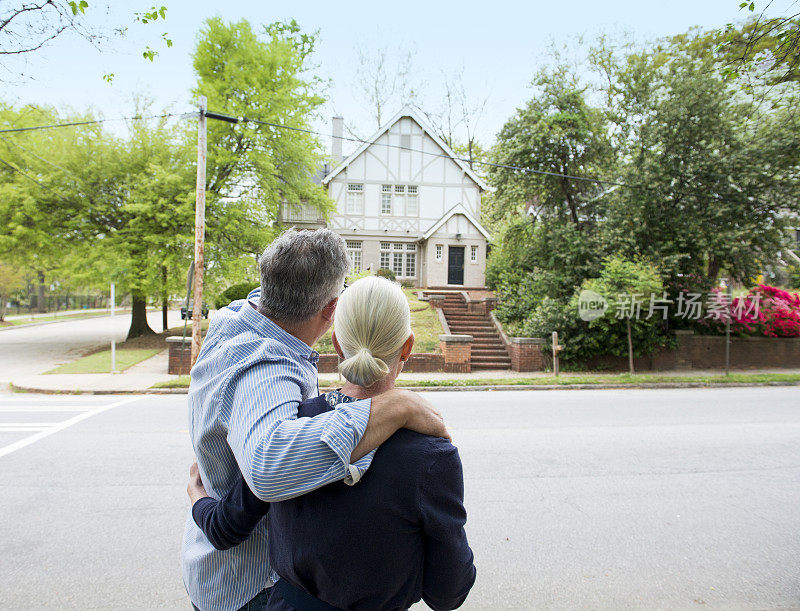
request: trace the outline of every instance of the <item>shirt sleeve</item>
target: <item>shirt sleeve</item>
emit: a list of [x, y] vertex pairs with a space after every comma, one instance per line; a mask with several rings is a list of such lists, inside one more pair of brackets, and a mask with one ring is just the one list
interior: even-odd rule
[[229, 549], [245, 541], [269, 510], [269, 504], [262, 501], [255, 496], [247, 485], [244, 479], [240, 477], [236, 485], [219, 501], [210, 497], [201, 498], [192, 506], [192, 514], [195, 522], [215, 548], [219, 550]]
[[303, 374], [298, 366], [289, 359], [278, 359], [258, 363], [243, 372], [235, 385], [228, 431], [228, 441], [246, 483], [257, 497], [266, 502], [275, 502], [298, 496], [335, 481], [356, 482], [370, 465], [373, 454], [369, 454], [351, 466], [350, 456], [366, 430], [369, 419], [371, 403], [369, 399], [339, 405], [334, 410], [309, 418], [297, 419], [297, 408], [302, 398]]
[[474, 557], [468, 543], [464, 526], [466, 522], [466, 511], [463, 504], [464, 490], [462, 465], [456, 448], [448, 443], [446, 448], [441, 450], [429, 468], [421, 486], [419, 501], [425, 538], [425, 557], [423, 573], [423, 599], [428, 606], [435, 611], [456, 609], [463, 604], [476, 579], [476, 569], [473, 563]]

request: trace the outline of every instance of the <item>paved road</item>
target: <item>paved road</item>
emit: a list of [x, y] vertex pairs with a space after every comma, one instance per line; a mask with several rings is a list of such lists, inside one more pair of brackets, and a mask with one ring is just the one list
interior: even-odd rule
[[[130, 323], [130, 314], [114, 317], [98, 317], [80, 320], [66, 320], [62, 322], [26, 327], [8, 327], [0, 330], [0, 387], [21, 375], [42, 373], [60, 364], [73, 360], [88, 351], [110, 342], [112, 337], [117, 341], [125, 340]], [[155, 330], [161, 330], [161, 311], [148, 313], [149, 324]], [[168, 322], [171, 327], [181, 323], [179, 312], [169, 312]]]
[[[800, 403], [797, 388], [660, 390], [436, 393], [427, 395], [444, 411], [465, 464], [469, 537], [476, 554], [479, 579], [464, 609], [601, 608], [691, 608], [702, 606], [742, 609], [800, 608]], [[0, 395], [0, 608], [171, 608], [188, 609], [178, 567], [180, 538], [188, 504], [183, 489], [191, 452], [186, 430], [185, 397], [83, 397]]]

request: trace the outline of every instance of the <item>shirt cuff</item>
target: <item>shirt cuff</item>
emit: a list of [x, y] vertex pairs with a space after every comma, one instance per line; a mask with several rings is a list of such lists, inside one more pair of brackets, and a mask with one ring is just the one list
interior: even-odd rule
[[371, 465], [376, 449], [374, 449], [353, 464], [348, 464], [349, 473], [343, 480], [345, 484], [352, 486], [359, 482], [363, 475]]
[[358, 481], [370, 465], [374, 451], [360, 459], [353, 465], [349, 464], [352, 452], [363, 436], [369, 420], [371, 400], [366, 399], [336, 406], [333, 417], [327, 423], [321, 435], [320, 440], [331, 448], [340, 460], [344, 470], [344, 482], [352, 485]]

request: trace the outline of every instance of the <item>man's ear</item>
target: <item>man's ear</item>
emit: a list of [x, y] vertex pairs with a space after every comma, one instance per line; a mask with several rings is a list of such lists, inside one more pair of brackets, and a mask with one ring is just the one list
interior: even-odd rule
[[343, 359], [344, 359], [344, 355], [339, 343], [334, 330], [332, 333], [332, 341], [335, 352]]
[[413, 331], [402, 347], [400, 357], [403, 362], [408, 359], [411, 353], [414, 344], [415, 338]]
[[333, 321], [335, 309], [338, 301], [338, 297], [328, 302], [323, 308], [321, 312], [324, 320], [329, 321]]

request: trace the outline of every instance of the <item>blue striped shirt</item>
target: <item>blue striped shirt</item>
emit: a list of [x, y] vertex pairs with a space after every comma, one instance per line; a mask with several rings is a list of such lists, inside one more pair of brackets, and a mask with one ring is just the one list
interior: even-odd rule
[[[254, 494], [269, 503], [295, 497], [337, 480], [355, 484], [371, 463], [374, 451], [351, 465], [348, 459], [363, 435], [369, 419], [370, 401], [364, 400], [340, 405], [334, 410], [311, 418], [297, 419], [297, 406], [303, 400], [318, 395], [317, 374], [318, 353], [254, 309], [261, 291], [257, 289], [244, 300], [234, 302], [215, 314], [192, 373], [189, 391], [189, 429], [202, 480], [210, 496], [219, 499], [235, 485], [241, 472]], [[215, 549], [194, 522], [190, 509], [187, 514], [182, 551], [182, 576], [192, 602], [203, 611], [235, 611], [265, 588], [271, 586], [266, 521], [262, 522], [245, 543], [223, 552]]]

